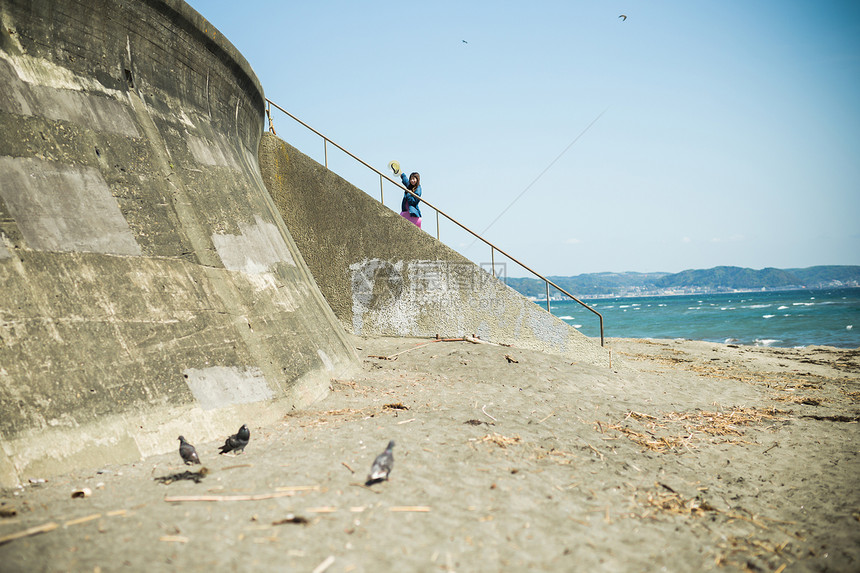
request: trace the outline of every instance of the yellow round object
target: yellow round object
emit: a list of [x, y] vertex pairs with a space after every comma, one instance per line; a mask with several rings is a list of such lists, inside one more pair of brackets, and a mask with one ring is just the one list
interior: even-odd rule
[[391, 161], [389, 164], [389, 169], [390, 167], [393, 171], [395, 175], [400, 175], [401, 171], [401, 169], [400, 165], [398, 161]]

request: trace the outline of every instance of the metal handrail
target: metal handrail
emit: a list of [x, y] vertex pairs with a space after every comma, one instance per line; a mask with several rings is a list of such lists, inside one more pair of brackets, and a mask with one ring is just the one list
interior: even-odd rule
[[545, 282], [547, 298], [546, 303], [548, 312], [551, 312], [550, 307], [549, 286], [553, 287], [594, 314], [599, 318], [601, 346], [604, 346], [604, 327], [602, 314], [542, 275], [473, 231], [425, 199], [421, 198], [399, 182], [392, 179], [339, 145], [280, 106], [266, 98], [267, 105], [266, 112], [269, 124], [269, 130], [274, 134], [274, 130], [270, 107], [274, 107], [323, 139], [324, 143], [324, 156], [325, 166], [328, 170], [328, 161], [327, 144], [330, 143], [344, 153], [379, 175], [380, 179], [380, 202], [384, 203], [383, 188], [383, 179], [387, 180], [408, 193], [421, 200], [424, 204], [433, 209], [437, 214], [437, 240], [440, 240], [438, 218], [440, 214], [482, 242], [490, 247], [493, 273], [495, 277], [494, 251], [497, 251]]

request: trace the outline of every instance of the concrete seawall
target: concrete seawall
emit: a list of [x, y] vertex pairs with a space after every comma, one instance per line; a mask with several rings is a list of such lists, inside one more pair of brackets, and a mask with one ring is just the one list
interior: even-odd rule
[[479, 267], [332, 172], [273, 135], [264, 133], [260, 146], [261, 173], [322, 292], [344, 327], [359, 335], [381, 336], [452, 337], [475, 334], [484, 340], [564, 355], [574, 360], [608, 366], [608, 352], [596, 343], [501, 282]]
[[3, 1], [0, 5], [0, 486], [105, 462], [125, 462], [176, 448], [179, 433], [199, 443], [232, 433], [243, 423], [262, 423], [325, 396], [331, 378], [348, 373], [358, 362], [341, 326], [316, 286], [261, 178], [257, 154], [264, 113], [262, 88], [247, 62], [219, 32], [183, 2], [173, 0]]

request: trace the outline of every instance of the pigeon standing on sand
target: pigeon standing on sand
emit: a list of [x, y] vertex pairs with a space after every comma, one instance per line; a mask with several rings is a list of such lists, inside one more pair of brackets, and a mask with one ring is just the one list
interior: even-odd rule
[[180, 435], [178, 439], [180, 443], [179, 450], [180, 455], [186, 465], [197, 464], [201, 464], [198, 455], [194, 446], [186, 441], [185, 437]]
[[389, 442], [385, 451], [377, 456], [374, 461], [369, 475], [367, 479], [366, 485], [371, 485], [380, 481], [387, 480], [392, 469], [393, 463], [393, 455], [392, 451], [395, 444], [393, 440]]
[[224, 454], [233, 451], [237, 453], [242, 453], [249, 442], [250, 436], [250, 432], [247, 425], [243, 424], [237, 433], [228, 437], [226, 440], [224, 445], [220, 447], [219, 454]]

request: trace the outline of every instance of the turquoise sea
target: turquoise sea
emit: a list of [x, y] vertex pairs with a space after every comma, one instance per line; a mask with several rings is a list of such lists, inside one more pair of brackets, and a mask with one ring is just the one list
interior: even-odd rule
[[[825, 345], [846, 348], [860, 348], [860, 288], [846, 289], [808, 290], [707, 294], [583, 300], [604, 316], [604, 337], [686, 339], [749, 345], [784, 347], [801, 347], [811, 345]], [[588, 336], [599, 337], [599, 318], [572, 301], [551, 301], [551, 312]]]

